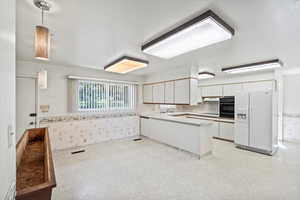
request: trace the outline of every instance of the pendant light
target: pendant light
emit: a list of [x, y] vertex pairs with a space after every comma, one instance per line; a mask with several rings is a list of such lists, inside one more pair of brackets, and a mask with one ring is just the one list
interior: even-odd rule
[[42, 10], [42, 25], [40, 25], [36, 26], [35, 35], [35, 58], [41, 60], [49, 60], [50, 44], [50, 37], [49, 30], [48, 28], [44, 26], [44, 11], [49, 11], [51, 6], [46, 0], [34, 0], [34, 2], [35, 6]]

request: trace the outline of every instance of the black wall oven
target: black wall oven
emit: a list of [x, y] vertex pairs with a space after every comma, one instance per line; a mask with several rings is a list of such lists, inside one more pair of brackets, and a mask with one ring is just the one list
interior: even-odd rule
[[220, 117], [230, 118], [234, 118], [234, 106], [235, 100], [234, 96], [228, 96], [230, 97], [226, 97], [220, 98], [220, 104], [219, 111]]

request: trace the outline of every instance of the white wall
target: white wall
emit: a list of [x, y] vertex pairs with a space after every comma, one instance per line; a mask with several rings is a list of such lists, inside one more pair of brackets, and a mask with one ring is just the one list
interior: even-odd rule
[[284, 103], [283, 109], [284, 115], [283, 113], [284, 123], [284, 139], [287, 141], [293, 141], [300, 142], [300, 95], [299, 91], [300, 85], [300, 75], [299, 73], [297, 74], [291, 74], [283, 76], [284, 91], [283, 95], [283, 99]]
[[1, 113], [0, 120], [0, 199], [3, 200], [10, 198], [7, 194], [9, 194], [10, 188], [14, 185], [15, 179], [15, 139], [13, 135], [10, 139], [12, 146], [9, 146], [8, 130], [11, 126], [11, 131], [15, 133], [15, 0], [1, 0], [0, 3], [0, 89], [1, 93], [0, 104], [0, 109]]
[[140, 82], [142, 80], [140, 76], [127, 75], [123, 75], [106, 72], [102, 70], [91, 69], [89, 68], [71, 66], [53, 65], [29, 62], [19, 61], [17, 63], [17, 76], [36, 76], [38, 72], [42, 69], [47, 70], [48, 74], [48, 89], [42, 90], [39, 91], [39, 104], [42, 105], [46, 104], [50, 106], [49, 112], [39, 116], [48, 116], [64, 114], [68, 113], [68, 81], [66, 78], [67, 75], [72, 75], [88, 77], [93, 77], [105, 79], [119, 80], [132, 81], [136, 81]]
[[187, 66], [184, 66], [180, 67], [175, 67], [172, 69], [162, 70], [158, 72], [145, 76], [144, 82], [146, 83], [149, 82], [158, 82], [162, 81], [178, 79], [183, 78], [191, 77], [191, 67]]
[[289, 114], [300, 114], [300, 91], [299, 93], [300, 85], [300, 74], [295, 74], [297, 75], [292, 75], [284, 76], [284, 87], [285, 85], [284, 94], [284, 113]]

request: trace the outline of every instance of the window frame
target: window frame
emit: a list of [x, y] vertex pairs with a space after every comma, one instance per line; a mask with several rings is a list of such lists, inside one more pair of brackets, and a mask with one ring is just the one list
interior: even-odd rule
[[[77, 79], [75, 94], [74, 93], [76, 101], [74, 103], [76, 104], [73, 111], [78, 112], [96, 112], [100, 113], [111, 112], [136, 112], [137, 108], [137, 99], [138, 93], [137, 95], [138, 89], [137, 84], [132, 83], [128, 83], [116, 81], [103, 81], [91, 80]], [[100, 108], [100, 107], [95, 106], [96, 102], [92, 108], [82, 108], [80, 104], [81, 104], [81, 98], [80, 93], [81, 87], [81, 83], [88, 84], [86, 83], [93, 85], [90, 87], [94, 87], [98, 84], [103, 86], [104, 93], [100, 94], [104, 96], [103, 98], [105, 101], [104, 106]], [[119, 93], [123, 93], [123, 97], [122, 102], [117, 103], [112, 101], [111, 97], [116, 101], [116, 95]], [[91, 94], [91, 99], [94, 99], [95, 102], [95, 91]], [[125, 95], [125, 88], [126, 86], [129, 94]], [[129, 104], [125, 107], [125, 102], [126, 98]], [[89, 88], [90, 91], [94, 89]], [[110, 86], [112, 88], [110, 91]], [[114, 106], [111, 104], [114, 103]]]

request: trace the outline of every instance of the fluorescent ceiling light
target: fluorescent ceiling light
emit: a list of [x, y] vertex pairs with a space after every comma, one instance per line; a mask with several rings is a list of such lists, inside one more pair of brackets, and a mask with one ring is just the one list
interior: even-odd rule
[[279, 68], [283, 66], [283, 63], [278, 59], [274, 59], [276, 60], [272, 60], [260, 62], [248, 64], [237, 66], [225, 68], [222, 69], [222, 72], [230, 73], [233, 74], [250, 72], [264, 70]]
[[114, 61], [108, 65], [104, 67], [105, 72], [106, 71], [120, 73], [124, 74], [132, 71], [146, 67], [149, 63], [148, 61], [140, 59], [127, 56], [124, 56]]
[[213, 44], [226, 40], [231, 39], [234, 34], [234, 29], [214, 13], [210, 10], [197, 17], [168, 32], [157, 38], [149, 42], [142, 46], [142, 51], [148, 54], [159, 57], [168, 59], [188, 52], [197, 49]]
[[206, 72], [199, 72], [198, 75], [198, 79], [205, 79], [214, 78], [215, 76], [215, 74], [214, 73]]

